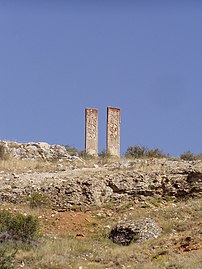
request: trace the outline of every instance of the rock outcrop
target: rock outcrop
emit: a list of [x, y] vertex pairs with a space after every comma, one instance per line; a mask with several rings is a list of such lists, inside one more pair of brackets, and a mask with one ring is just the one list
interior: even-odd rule
[[78, 159], [78, 157], [76, 156], [70, 156], [64, 146], [56, 145], [49, 145], [48, 143], [42, 142], [34, 143], [36, 142], [25, 143], [9, 142], [5, 141], [1, 141], [0, 144], [0, 150], [1, 158], [7, 157], [5, 158], [25, 159], [36, 160], [36, 159], [40, 160], [41, 159], [50, 161], [53, 160], [60, 159], [64, 158], [70, 160], [75, 159], [73, 158]]
[[117, 202], [126, 200], [141, 199], [156, 196], [160, 197], [171, 196], [179, 198], [184, 197], [202, 196], [202, 161], [196, 161], [188, 162], [184, 161], [164, 159], [136, 160], [133, 161], [124, 159], [119, 162], [103, 165], [98, 164], [94, 168], [86, 167], [78, 168], [72, 170], [67, 164], [64, 168], [64, 171], [58, 171], [54, 173], [40, 172], [26, 172], [19, 174], [0, 172], [0, 201], [7, 201], [15, 203], [23, 201], [25, 197], [29, 197], [34, 192], [39, 192], [45, 195], [50, 199], [52, 207], [56, 209], [64, 209], [71, 208], [76, 206], [101, 205], [105, 203], [113, 201]]

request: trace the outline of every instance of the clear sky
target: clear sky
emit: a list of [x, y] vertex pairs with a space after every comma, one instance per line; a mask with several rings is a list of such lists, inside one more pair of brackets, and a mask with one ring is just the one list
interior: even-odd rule
[[45, 141], [51, 144], [66, 144], [73, 145], [79, 149], [84, 149], [84, 108], [89, 107], [95, 107], [99, 109], [99, 150], [105, 149], [105, 138], [106, 106], [121, 107], [121, 153], [125, 152], [128, 146], [143, 145], [152, 148], [157, 147], [166, 153], [176, 156], [187, 150], [197, 153], [202, 153], [202, 0], [170, 0], [166, 1], [146, 0], [84, 0], [0, 0], [0, 96], [1, 100], [0, 111], [0, 139], [23, 142], [36, 141]]

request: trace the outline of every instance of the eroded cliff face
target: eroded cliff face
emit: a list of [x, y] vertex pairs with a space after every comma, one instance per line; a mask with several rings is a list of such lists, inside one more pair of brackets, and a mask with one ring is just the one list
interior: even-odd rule
[[189, 162], [176, 160], [163, 159], [133, 160], [121, 159], [121, 161], [103, 165], [99, 164], [90, 167], [85, 163], [82, 167], [74, 169], [67, 164], [63, 164], [62, 171], [46, 172], [41, 173], [32, 171], [17, 174], [12, 172], [0, 171], [0, 201], [6, 201], [14, 203], [18, 203], [26, 200], [32, 193], [37, 192], [41, 193], [48, 197], [54, 209], [66, 209], [80, 205], [85, 206], [94, 205], [101, 206], [102, 204], [114, 201], [118, 202], [126, 200], [143, 199], [146, 197], [156, 197], [166, 196], [183, 197], [202, 196], [202, 161], [196, 161]]

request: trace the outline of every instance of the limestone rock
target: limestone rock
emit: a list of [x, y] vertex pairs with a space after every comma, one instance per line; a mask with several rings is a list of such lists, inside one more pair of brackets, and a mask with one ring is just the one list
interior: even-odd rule
[[128, 245], [133, 241], [136, 242], [141, 242], [150, 239], [156, 238], [161, 234], [162, 230], [159, 226], [154, 220], [149, 218], [147, 218], [137, 221], [131, 221], [133, 220], [127, 221], [123, 221], [117, 224], [111, 231], [109, 237], [113, 242], [119, 244], [127, 246]]
[[189, 162], [180, 160], [158, 159], [121, 160], [120, 162], [111, 163], [106, 165], [92, 166], [87, 167], [81, 162], [79, 167], [72, 169], [71, 166], [67, 167], [63, 161], [63, 157], [71, 161], [74, 157], [68, 155], [63, 146], [51, 145], [44, 143], [33, 143], [21, 144], [8, 142], [1, 144], [11, 151], [13, 150], [13, 158], [45, 158], [45, 160], [53, 158], [59, 158], [57, 165], [57, 172], [24, 172], [12, 171], [8, 172], [0, 171], [0, 201], [18, 203], [34, 192], [41, 192], [49, 198], [52, 208], [61, 209], [66, 209], [81, 205], [84, 206], [94, 205], [99, 206], [109, 202], [115, 202], [140, 200], [147, 199], [147, 197], [163, 197], [170, 196], [178, 198], [185, 197], [202, 197], [202, 161], [195, 161]]
[[49, 145], [48, 143], [42, 142], [34, 143], [36, 142], [22, 143], [4, 141], [0, 141], [0, 154], [3, 155], [9, 155], [10, 158], [23, 159], [32, 159], [30, 160], [41, 159], [50, 161], [52, 160], [64, 158], [70, 160], [70, 161], [75, 159], [79, 161], [83, 161], [81, 159], [76, 156], [70, 156], [67, 152], [66, 148], [64, 146], [56, 145]]

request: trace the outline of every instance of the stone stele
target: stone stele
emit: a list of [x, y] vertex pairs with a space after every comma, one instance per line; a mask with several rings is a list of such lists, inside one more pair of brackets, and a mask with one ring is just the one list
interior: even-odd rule
[[107, 152], [113, 156], [121, 157], [120, 156], [120, 109], [118, 108], [107, 107], [107, 148]]
[[85, 111], [85, 152], [90, 155], [94, 156], [98, 156], [98, 110], [95, 108], [86, 108]]

